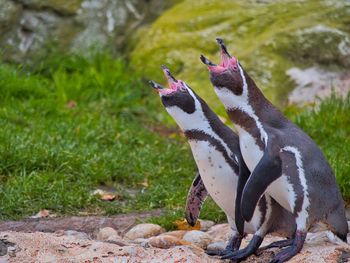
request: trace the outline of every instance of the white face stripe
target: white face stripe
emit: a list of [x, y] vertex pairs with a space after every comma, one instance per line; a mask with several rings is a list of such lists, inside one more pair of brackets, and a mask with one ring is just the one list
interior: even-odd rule
[[285, 147], [280, 150], [283, 151], [287, 151], [293, 153], [295, 157], [297, 167], [301, 185], [302, 185], [303, 189], [304, 196], [302, 208], [298, 215], [296, 219], [297, 225], [297, 229], [300, 230], [306, 230], [306, 225], [308, 216], [307, 208], [309, 207], [310, 203], [309, 197], [308, 194], [308, 188], [307, 186], [305, 174], [303, 166], [302, 157], [300, 152], [297, 147], [289, 146], [285, 146]]
[[201, 104], [191, 89], [185, 84], [185, 86], [191, 96], [195, 102], [195, 112], [190, 114], [186, 113], [180, 108], [176, 106], [166, 107], [166, 109], [168, 112], [174, 119], [183, 131], [190, 130], [199, 130], [211, 136], [220, 142], [223, 146], [227, 152], [229, 157], [236, 163], [238, 163], [233, 153], [223, 139], [219, 136], [215, 132], [211, 127], [209, 122], [203, 111]]
[[242, 95], [238, 96], [232, 93], [229, 89], [225, 88], [219, 88], [215, 87], [216, 93], [224, 105], [227, 111], [228, 110], [237, 108], [243, 111], [254, 120], [258, 129], [259, 129], [261, 141], [267, 146], [268, 136], [259, 119], [254, 110], [249, 103], [248, 94], [248, 87], [246, 79], [244, 75], [243, 69], [241, 67], [239, 63], [237, 63], [243, 83], [243, 88]]

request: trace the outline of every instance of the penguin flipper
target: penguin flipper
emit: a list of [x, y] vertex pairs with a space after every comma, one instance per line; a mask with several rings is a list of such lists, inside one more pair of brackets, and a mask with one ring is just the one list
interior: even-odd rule
[[242, 215], [241, 205], [242, 193], [245, 185], [250, 175], [250, 172], [242, 157], [241, 157], [239, 161], [239, 173], [237, 189], [237, 193], [235, 203], [235, 222], [237, 230], [242, 237], [244, 234], [244, 219]]
[[192, 226], [194, 226], [199, 216], [201, 207], [208, 195], [208, 193], [206, 189], [199, 173], [198, 171], [197, 174], [195, 178], [192, 183], [187, 196], [185, 217], [188, 223]]
[[282, 172], [282, 162], [279, 153], [280, 149], [277, 145], [273, 146], [271, 142], [266, 146], [263, 156], [253, 171], [248, 180], [243, 190], [242, 197], [241, 206], [242, 214], [244, 219], [249, 222], [252, 218], [254, 213], [255, 208], [260, 198], [264, 193], [269, 185], [276, 179], [281, 176]]

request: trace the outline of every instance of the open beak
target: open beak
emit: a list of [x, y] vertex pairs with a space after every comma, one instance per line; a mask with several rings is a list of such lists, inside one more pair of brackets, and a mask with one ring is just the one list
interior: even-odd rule
[[149, 82], [152, 87], [159, 92], [160, 90], [167, 89], [165, 87], [151, 80]]
[[208, 66], [209, 71], [212, 72], [220, 73], [229, 68], [235, 68], [237, 63], [237, 59], [233, 57], [229, 54], [223, 40], [224, 39], [218, 38], [216, 40], [220, 47], [221, 51], [221, 61], [219, 65], [215, 64], [205, 57], [206, 56], [201, 55], [200, 58], [203, 63]]
[[182, 83], [175, 79], [175, 78], [171, 73], [169, 69], [165, 66], [161, 66], [162, 69], [166, 77], [168, 82], [169, 88], [163, 86], [151, 80], [150, 82], [149, 80], [150, 85], [162, 96], [163, 95], [168, 95], [172, 93], [173, 92], [177, 91], [178, 87], [178, 86]]
[[220, 65], [223, 67], [225, 67], [229, 65], [229, 62], [232, 57], [231, 56], [228, 52], [226, 47], [224, 43], [224, 40], [220, 38], [216, 38], [216, 40], [220, 47], [221, 51], [221, 61]]
[[203, 55], [201, 55], [200, 58], [201, 60], [205, 65], [214, 67], [217, 66], [217, 65], [212, 62]]
[[168, 68], [164, 65], [161, 66], [161, 67], [165, 76], [166, 76], [168, 83], [170, 88], [174, 88], [176, 85], [178, 81], [177, 80], [172, 74]]

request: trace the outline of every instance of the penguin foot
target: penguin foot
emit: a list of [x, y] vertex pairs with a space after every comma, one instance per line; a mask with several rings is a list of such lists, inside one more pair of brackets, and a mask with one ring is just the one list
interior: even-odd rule
[[272, 248], [281, 248], [285, 247], [290, 246], [293, 244], [293, 239], [285, 239], [287, 240], [282, 240], [274, 242], [273, 242], [270, 244], [266, 246], [259, 248], [259, 251], [261, 251]]
[[238, 250], [241, 244], [241, 242], [243, 238], [244, 237], [239, 234], [235, 234], [237, 235], [232, 236], [229, 241], [225, 249], [223, 250], [206, 250], [205, 253], [211, 256], [223, 256], [230, 253]]
[[293, 238], [293, 242], [289, 248], [284, 249], [278, 253], [276, 255], [270, 262], [271, 263], [282, 263], [290, 259], [300, 252], [301, 248], [302, 249], [306, 236], [307, 232], [297, 231], [294, 240]]
[[243, 249], [235, 251], [232, 252], [232, 251], [224, 255], [222, 255], [221, 259], [227, 259], [234, 260], [238, 261], [244, 259], [253, 254], [256, 252], [263, 240], [263, 238], [257, 235], [254, 235], [252, 239], [249, 243], [248, 246]]

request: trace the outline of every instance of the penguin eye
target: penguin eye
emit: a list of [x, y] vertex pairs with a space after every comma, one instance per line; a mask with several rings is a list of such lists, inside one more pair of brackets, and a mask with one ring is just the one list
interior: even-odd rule
[[181, 86], [180, 89], [181, 92], [187, 92], [187, 89], [185, 87]]
[[179, 90], [182, 92], [186, 92], [187, 90], [185, 87], [185, 83], [184, 82], [180, 80], [181, 85], [180, 86]]

